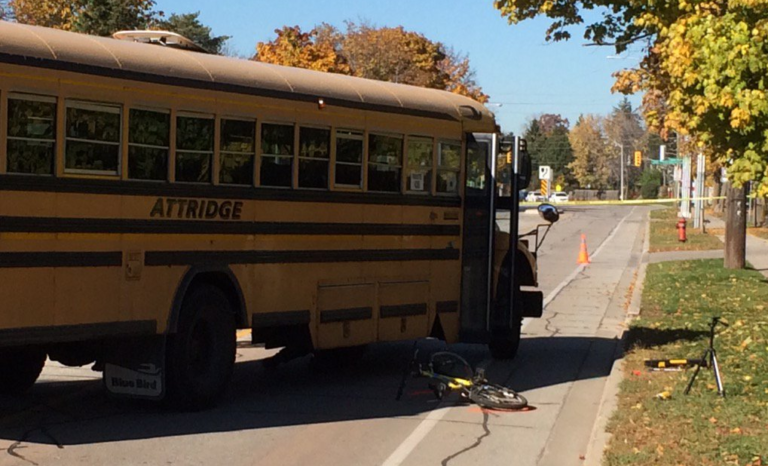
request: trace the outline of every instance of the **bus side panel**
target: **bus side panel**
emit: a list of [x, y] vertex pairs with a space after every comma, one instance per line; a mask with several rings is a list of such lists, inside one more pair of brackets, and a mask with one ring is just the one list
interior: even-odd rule
[[102, 322], [115, 322], [120, 320], [119, 311], [120, 286], [122, 267], [57, 268], [55, 272], [55, 293], [56, 307], [54, 325], [72, 325]]
[[375, 316], [376, 292], [376, 283], [360, 283], [325, 286], [319, 287], [317, 304], [318, 330], [317, 345], [318, 349], [324, 349], [362, 345], [375, 341], [377, 320]]
[[124, 278], [122, 287], [121, 316], [127, 320], [138, 320], [157, 321], [157, 333], [165, 333], [168, 329], [168, 325], [175, 295], [188, 268], [187, 266], [161, 267], [148, 267], [144, 266], [139, 280]]
[[429, 309], [429, 280], [409, 282], [380, 282], [378, 291], [379, 299], [379, 318], [378, 341], [388, 341], [422, 338], [428, 335], [429, 331], [428, 326], [430, 320]]
[[431, 267], [432, 273], [431, 292], [432, 300], [435, 304], [436, 315], [440, 322], [445, 338], [448, 343], [453, 343], [459, 341], [459, 336], [460, 324], [459, 320], [460, 284], [460, 261], [453, 261], [451, 262], [432, 262]]
[[54, 321], [55, 298], [52, 291], [55, 273], [53, 268], [0, 268], [0, 326], [0, 330], [17, 328], [46, 326], [53, 325]]

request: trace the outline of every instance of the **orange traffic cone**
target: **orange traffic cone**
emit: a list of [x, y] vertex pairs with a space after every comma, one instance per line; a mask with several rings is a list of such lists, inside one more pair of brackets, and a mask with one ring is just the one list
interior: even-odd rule
[[578, 257], [577, 264], [589, 264], [590, 262], [589, 255], [587, 249], [586, 239], [586, 235], [582, 233], [581, 238], [581, 242], [580, 249]]

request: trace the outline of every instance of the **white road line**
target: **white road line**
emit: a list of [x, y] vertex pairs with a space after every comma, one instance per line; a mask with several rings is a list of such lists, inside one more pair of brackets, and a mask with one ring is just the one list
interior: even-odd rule
[[[400, 466], [447, 413], [450, 408], [441, 404], [424, 419], [419, 424], [416, 428], [397, 448], [382, 464], [382, 466]], [[553, 290], [544, 300], [544, 307], [546, 307], [569, 283], [573, 281], [580, 272], [583, 271], [586, 265], [580, 265]], [[593, 253], [592, 257], [596, 257], [601, 252], [603, 248], [616, 234], [627, 218], [633, 214], [636, 208], [634, 206], [631, 211], [619, 222]], [[526, 318], [523, 322], [522, 329], [524, 329], [533, 319]], [[481, 362], [478, 366], [485, 367], [492, 361], [488, 359]]]
[[382, 464], [382, 466], [400, 466], [420, 443], [448, 412], [450, 408], [446, 407], [439, 407], [431, 412], [416, 428], [398, 447]]

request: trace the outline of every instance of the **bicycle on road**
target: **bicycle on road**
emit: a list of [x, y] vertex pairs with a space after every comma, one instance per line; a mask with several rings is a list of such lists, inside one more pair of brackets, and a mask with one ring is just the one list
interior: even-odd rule
[[403, 374], [396, 398], [400, 401], [409, 375], [430, 379], [430, 387], [438, 400], [442, 400], [447, 393], [458, 392], [461, 400], [473, 402], [481, 407], [493, 409], [516, 410], [525, 408], [528, 404], [526, 398], [507, 387], [489, 382], [485, 377], [484, 369], [473, 370], [471, 365], [467, 361], [457, 354], [448, 352], [437, 352], [432, 355], [428, 363], [422, 364], [417, 361], [418, 349], [416, 349]]

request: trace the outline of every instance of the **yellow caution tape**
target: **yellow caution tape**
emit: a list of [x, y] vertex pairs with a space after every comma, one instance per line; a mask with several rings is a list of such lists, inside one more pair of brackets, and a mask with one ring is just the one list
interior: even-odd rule
[[[593, 205], [633, 205], [656, 204], [678, 203], [686, 200], [675, 198], [669, 199], [644, 199], [622, 200], [608, 200], [586, 201], [575, 201], [561, 202], [552, 205], [567, 207], [568, 206]], [[724, 196], [710, 197], [688, 198], [687, 201], [710, 201], [726, 199], [725, 195]], [[536, 206], [542, 204], [542, 202], [524, 202], [526, 201], [520, 203], [521, 206]]]

